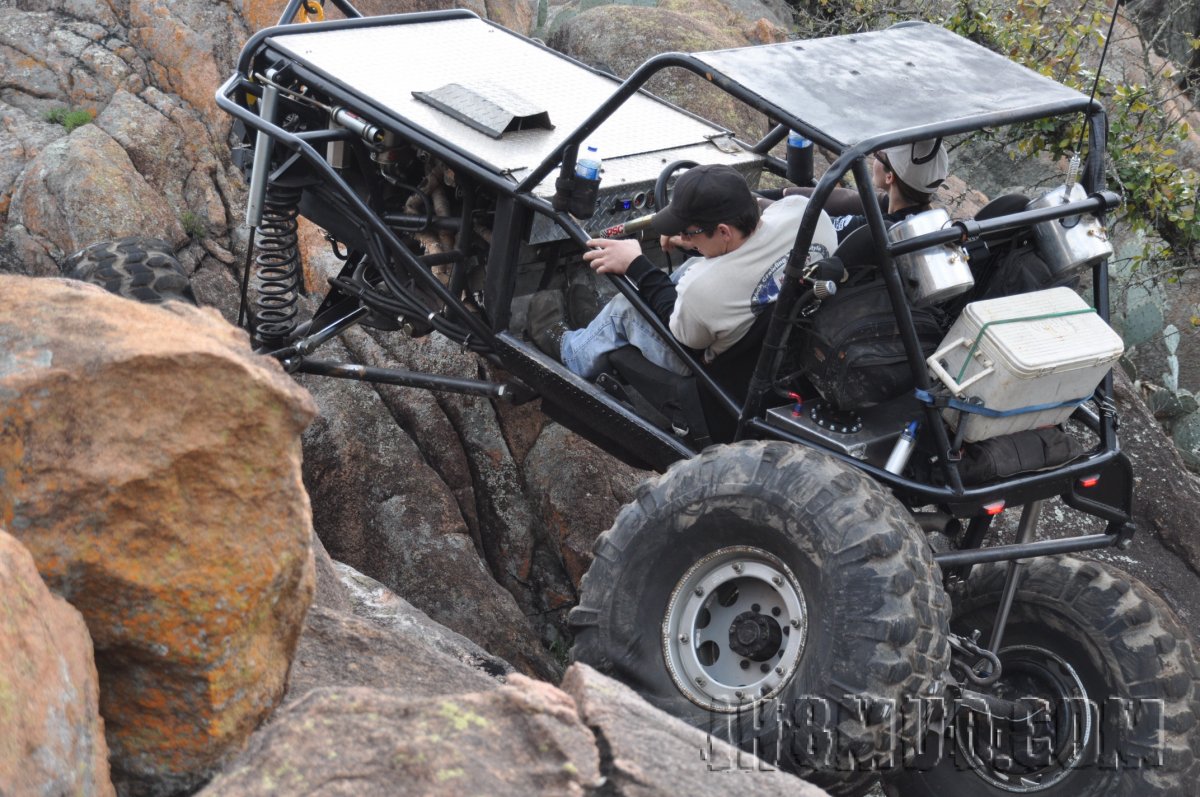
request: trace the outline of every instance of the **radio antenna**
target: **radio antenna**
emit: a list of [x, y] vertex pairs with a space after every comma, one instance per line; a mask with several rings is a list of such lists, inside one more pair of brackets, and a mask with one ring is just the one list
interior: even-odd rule
[[[1084, 139], [1088, 128], [1087, 115], [1081, 128], [1079, 140], [1075, 149], [1069, 161], [1063, 195], [1063, 203], [1069, 202], [1070, 188], [1076, 179], [1080, 166], [1080, 153], [1083, 149]], [[1089, 109], [1096, 95], [1101, 77], [1102, 70], [1112, 38], [1118, 11], [1124, 0], [1115, 0], [1114, 6], [1107, 34], [1104, 43], [1089, 97]]]

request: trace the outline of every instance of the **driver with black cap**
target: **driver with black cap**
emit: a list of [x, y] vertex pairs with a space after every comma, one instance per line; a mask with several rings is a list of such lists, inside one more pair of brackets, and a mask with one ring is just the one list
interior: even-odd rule
[[[675, 274], [678, 284], [644, 257], [637, 239], [591, 239], [583, 259], [599, 274], [625, 274], [676, 338], [686, 347], [702, 351], [707, 363], [737, 342], [749, 329], [758, 315], [778, 297], [783, 272], [808, 200], [801, 196], [786, 197], [762, 210], [745, 180], [737, 170], [724, 165], [703, 165], [690, 169], [678, 178], [669, 205], [654, 215], [650, 229], [660, 234], [662, 247], [697, 251]], [[568, 329], [565, 323], [565, 300], [560, 292], [545, 291], [534, 295], [529, 312], [529, 335], [541, 349], [584, 378], [597, 377], [604, 355], [631, 343], [651, 362], [681, 375], [689, 372], [685, 365], [623, 296], [614, 297], [583, 329]], [[837, 236], [830, 218], [822, 211], [808, 254], [809, 263], [826, 257], [836, 248]]]

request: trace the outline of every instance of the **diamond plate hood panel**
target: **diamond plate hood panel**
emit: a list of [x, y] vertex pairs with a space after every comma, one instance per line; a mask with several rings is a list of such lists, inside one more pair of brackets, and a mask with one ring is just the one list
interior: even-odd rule
[[[561, 147], [563, 140], [620, 85], [616, 79], [598, 74], [567, 58], [476, 18], [401, 24], [383, 24], [353, 29], [316, 30], [270, 36], [271, 45], [406, 121], [434, 135], [470, 157], [519, 178]], [[597, 146], [606, 163], [622, 157], [705, 143], [708, 137], [722, 133], [722, 129], [695, 118], [649, 96], [635, 95], [588, 139]], [[449, 83], [501, 86], [533, 107], [546, 110], [555, 129], [516, 130], [495, 140], [414, 97], [413, 92], [432, 92]]]

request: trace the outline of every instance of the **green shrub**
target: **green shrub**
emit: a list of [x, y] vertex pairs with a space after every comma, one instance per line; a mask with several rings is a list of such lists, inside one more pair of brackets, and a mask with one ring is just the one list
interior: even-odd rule
[[[980, 42], [1041, 73], [1088, 94], [1094, 85], [1108, 115], [1108, 186], [1125, 197], [1121, 217], [1135, 231], [1154, 232], [1168, 245], [1153, 255], [1160, 265], [1190, 267], [1200, 249], [1200, 220], [1195, 217], [1197, 173], [1178, 164], [1177, 146], [1188, 137], [1189, 129], [1174, 102], [1178, 90], [1167, 74], [1150, 74], [1149, 84], [1113, 80], [1114, 52], [1110, 49], [1105, 71], [1096, 84], [1096, 65], [1107, 34], [1111, 8], [1098, 0], [1085, 0], [1080, 7], [1065, 8], [1046, 0], [1019, 0], [1010, 6], [989, 0], [983, 3], [959, 0], [953, 13], [941, 21], [947, 27]], [[1082, 120], [1047, 122], [1029, 126], [1019, 148], [1024, 154], [1067, 157], [1076, 152], [1082, 131]]]
[[208, 222], [205, 217], [190, 210], [184, 210], [180, 215], [180, 221], [184, 230], [190, 237], [198, 239], [203, 238], [207, 235], [208, 229]]
[[[923, 18], [942, 25], [1084, 93], [1090, 94], [1112, 11], [1111, 0], [1086, 0], [1070, 5], [1044, 0], [813, 0], [789, 0], [797, 10], [797, 28], [802, 37], [880, 29], [902, 19]], [[1196, 216], [1197, 174], [1179, 163], [1177, 147], [1191, 132], [1175, 102], [1187, 80], [1155, 71], [1149, 63], [1143, 65], [1148, 84], [1125, 79], [1113, 80], [1119, 61], [1111, 49], [1096, 94], [1108, 113], [1108, 187], [1123, 195], [1125, 204], [1118, 212], [1120, 220], [1136, 231], [1152, 232], [1165, 242], [1166, 247], [1150, 255], [1164, 272], [1195, 268], [1200, 252], [1200, 220]], [[1043, 121], [1005, 132], [1008, 137], [1016, 133], [1014, 156], [1068, 158], [1078, 148], [1083, 121], [1066, 119]], [[1200, 38], [1192, 44], [1200, 50]]]
[[45, 116], [46, 121], [62, 125], [68, 133], [83, 125], [87, 124], [93, 121], [96, 112], [85, 109], [72, 109], [65, 107], [56, 107], [47, 112]]

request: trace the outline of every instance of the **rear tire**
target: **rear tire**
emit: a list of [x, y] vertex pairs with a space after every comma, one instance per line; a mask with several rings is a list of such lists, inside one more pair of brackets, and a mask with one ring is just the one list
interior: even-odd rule
[[166, 241], [142, 236], [130, 236], [93, 244], [68, 257], [63, 269], [68, 277], [100, 286], [117, 295], [144, 303], [155, 304], [170, 300], [186, 301], [194, 305], [198, 303], [191, 289], [187, 273], [174, 255], [174, 250]]
[[854, 468], [812, 449], [775, 442], [756, 442], [712, 447], [644, 486], [596, 543], [594, 563], [582, 581], [580, 605], [570, 614], [576, 635], [572, 657], [626, 682], [656, 706], [714, 735], [755, 750], [761, 758], [807, 777], [836, 795], [861, 794], [875, 780], [877, 768], [897, 765], [920, 734], [903, 701], [938, 694], [949, 657], [947, 637], [948, 608], [938, 572], [919, 529], [896, 499]]
[[[1001, 745], [983, 744], [976, 714], [975, 744], [962, 745], [948, 737], [941, 761], [927, 773], [907, 772], [889, 785], [889, 792], [907, 797], [933, 797], [950, 794], [966, 797], [1010, 797], [1015, 793], [1045, 797], [1133, 797], [1195, 795], [1200, 777], [1200, 673], [1193, 642], [1168, 607], [1147, 586], [1115, 568], [1089, 560], [1061, 557], [1030, 561], [1023, 574], [1001, 644], [1001, 678], [994, 690], [1008, 697], [1043, 697], [1056, 709], [1052, 725], [1040, 725], [1032, 736], [1001, 737]], [[988, 640], [1005, 580], [1004, 566], [981, 567], [972, 575], [964, 597], [955, 601], [954, 629], [963, 636], [978, 628]], [[954, 721], [959, 738], [967, 737], [968, 714]], [[1091, 700], [1099, 710], [1087, 713], [1063, 708], [1084, 706]], [[1004, 720], [995, 720], [995, 728], [1005, 733]]]

